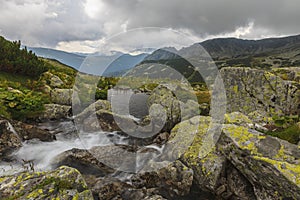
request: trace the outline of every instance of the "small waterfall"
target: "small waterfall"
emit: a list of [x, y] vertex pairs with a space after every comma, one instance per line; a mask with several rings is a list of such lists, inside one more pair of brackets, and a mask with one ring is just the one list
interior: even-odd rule
[[7, 130], [11, 132], [15, 135], [16, 135], [18, 139], [20, 139], [21, 142], [22, 140], [12, 125], [9, 121], [7, 121], [8, 125]]
[[[128, 144], [126, 140], [127, 137], [120, 135], [116, 132], [109, 132], [111, 133], [103, 132], [85, 133], [81, 133], [73, 132], [71, 137], [64, 129], [68, 129], [75, 124], [71, 122], [61, 122], [55, 124], [55, 127], [47, 127], [44, 125], [41, 126], [50, 130], [60, 131], [56, 129], [61, 129], [61, 133], [57, 134], [57, 140], [50, 142], [43, 142], [37, 139], [35, 139], [23, 142], [22, 147], [10, 155], [16, 160], [13, 162], [0, 162], [0, 175], [7, 175], [15, 173], [24, 170], [24, 161], [29, 161], [33, 163], [35, 171], [42, 171], [51, 169], [51, 163], [54, 158], [58, 155], [64, 152], [74, 148], [83, 149], [90, 149], [95, 146], [103, 146], [115, 144]], [[17, 135], [17, 134], [12, 125], [10, 123], [9, 127], [10, 131]]]

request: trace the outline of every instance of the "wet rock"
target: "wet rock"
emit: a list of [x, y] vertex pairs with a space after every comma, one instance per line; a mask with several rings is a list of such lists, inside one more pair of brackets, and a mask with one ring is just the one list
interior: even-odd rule
[[114, 170], [106, 165], [100, 160], [95, 157], [90, 151], [82, 149], [74, 149], [76, 148], [69, 150], [60, 154], [53, 159], [52, 164], [51, 162], [52, 167], [56, 168], [62, 166], [67, 166], [75, 168], [81, 172], [83, 174], [89, 174], [97, 176], [104, 176], [106, 175], [114, 172]]
[[15, 150], [16, 150], [22, 146], [22, 141], [21, 139], [15, 131], [12, 126], [8, 120], [2, 119], [0, 117], [0, 159], [3, 159]]
[[16, 175], [0, 177], [0, 199], [17, 199], [15, 200], [28, 199], [38, 200], [47, 199], [79, 199], [88, 200], [93, 199], [92, 193], [88, 188], [83, 178], [79, 172], [75, 169], [66, 166], [62, 166], [56, 170], [47, 172], [24, 173], [16, 174]]
[[16, 121], [13, 121], [11, 122], [14, 128], [23, 141], [25, 140], [38, 139], [45, 142], [50, 142], [55, 140], [56, 138], [54, 134], [47, 130], [41, 129], [36, 126], [37, 125], [32, 125]]
[[56, 104], [45, 104], [45, 109], [43, 113], [39, 116], [39, 120], [45, 121], [52, 120], [66, 119], [67, 118], [71, 115], [71, 106], [62, 105]]
[[72, 105], [72, 98], [73, 90], [71, 89], [60, 89], [56, 88], [52, 90], [51, 89], [50, 95], [52, 103], [62, 105], [68, 105], [68, 106]]
[[76, 118], [78, 124], [82, 123], [82, 127], [84, 131], [90, 132], [101, 131], [106, 131], [110, 132], [115, 131], [121, 131], [124, 127], [125, 131], [124, 129], [123, 131], [127, 133], [134, 132], [136, 127], [134, 127], [138, 124], [134, 122], [135, 121], [127, 116], [126, 116], [115, 114], [110, 111], [106, 110], [98, 110], [97, 112], [91, 115], [87, 118], [82, 120], [80, 118]]

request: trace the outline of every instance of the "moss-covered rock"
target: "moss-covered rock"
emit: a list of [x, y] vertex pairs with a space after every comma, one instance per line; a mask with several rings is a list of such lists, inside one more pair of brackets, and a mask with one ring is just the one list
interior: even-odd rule
[[33, 199], [31, 200], [40, 199], [75, 199], [88, 200], [93, 199], [92, 193], [90, 191], [87, 187], [85, 181], [79, 172], [75, 169], [68, 167], [63, 166], [58, 169], [54, 171], [45, 172], [23, 173], [18, 174], [9, 176], [1, 177], [0, 194], [0, 199], [12, 199], [16, 200], [20, 199]]
[[247, 114], [256, 110], [264, 112], [269, 116], [282, 115], [299, 114], [300, 95], [299, 84], [296, 82], [284, 80], [278, 76], [266, 71], [248, 68], [230, 67], [226, 67], [221, 70], [221, 72], [226, 90], [227, 100], [227, 108], [228, 112], [238, 111]]
[[299, 199], [300, 189], [300, 176], [299, 165], [300, 152], [298, 147], [280, 139], [271, 137], [244, 127], [233, 125], [225, 125], [223, 129], [223, 133], [218, 144], [218, 148], [226, 157], [248, 180], [254, 187], [254, 189], [257, 199], [275, 199], [286, 198]]
[[[286, 198], [299, 199], [300, 189], [299, 175], [300, 160], [300, 151], [298, 146], [289, 143], [289, 142], [272, 137], [246, 127], [229, 124], [223, 124], [220, 139], [215, 143], [206, 139], [210, 135], [217, 136], [213, 132], [218, 130], [217, 125], [212, 126], [210, 117], [199, 116], [182, 122], [175, 126], [171, 132], [170, 141], [175, 138], [178, 143], [173, 147], [172, 152], [180, 156], [180, 160], [194, 171], [194, 182], [201, 190], [208, 191], [222, 198], [263, 199], [275, 199]], [[190, 142], [189, 148], [182, 148]]]
[[72, 100], [73, 90], [71, 89], [60, 89], [56, 88], [56, 89], [51, 90], [50, 94], [52, 103], [56, 104], [65, 105], [72, 105]]
[[164, 109], [163, 110], [159, 109], [163, 112], [165, 112], [166, 118], [165, 126], [163, 127], [163, 131], [170, 131], [174, 126], [176, 124], [181, 120], [180, 105], [180, 104], [174, 93], [169, 89], [166, 87], [162, 85], [160, 85], [154, 89], [148, 99], [148, 105], [149, 109], [152, 105], [162, 105], [160, 106]]
[[168, 150], [177, 156], [189, 167], [193, 169], [194, 173], [194, 182], [203, 190], [212, 192], [216, 190], [219, 182], [219, 179], [224, 170], [223, 166], [226, 160], [220, 153], [216, 151], [213, 141], [208, 139], [211, 135], [206, 133], [210, 130], [215, 130], [211, 121], [211, 117], [197, 116], [182, 122], [175, 126], [172, 130], [170, 138], [169, 145], [173, 148]]
[[52, 120], [66, 119], [67, 118], [71, 115], [71, 106], [56, 104], [46, 104], [44, 105], [45, 109], [39, 116], [38, 118], [43, 121]]
[[247, 117], [249, 116], [247, 116], [242, 113], [238, 112], [233, 112], [231, 113], [225, 114], [225, 124], [234, 124], [248, 127], [252, 127], [253, 126], [253, 122]]

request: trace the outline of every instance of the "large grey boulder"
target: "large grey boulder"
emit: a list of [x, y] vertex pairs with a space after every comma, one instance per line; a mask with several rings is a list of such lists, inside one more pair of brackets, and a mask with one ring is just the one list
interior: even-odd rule
[[300, 94], [299, 87], [300, 89], [299, 83], [292, 81], [283, 80], [283, 79], [267, 71], [248, 68], [236, 67], [228, 67], [220, 69], [226, 90], [227, 100], [227, 111], [230, 112], [238, 111], [247, 114], [257, 110], [265, 113], [270, 116], [279, 115], [299, 114]]
[[[93, 154], [88, 150], [84, 149], [74, 149], [76, 148], [69, 150], [62, 153], [55, 157], [51, 163], [52, 167], [56, 168], [62, 166], [67, 166], [75, 168], [81, 172], [83, 174], [87, 174], [99, 176], [104, 176], [108, 174], [114, 173], [114, 169], [111, 168], [107, 166], [102, 162], [101, 163], [101, 159], [97, 159], [97, 155]], [[106, 151], [102, 151], [104, 157]], [[105, 150], [104, 148], [101, 150]]]
[[165, 112], [166, 116], [166, 119], [164, 119], [165, 123], [165, 125], [162, 130], [163, 131], [170, 131], [174, 126], [176, 124], [181, 121], [180, 104], [180, 103], [173, 92], [169, 89], [166, 87], [162, 85], [161, 85], [154, 89], [148, 99], [148, 105], [149, 109], [152, 105], [160, 105], [160, 107], [157, 107], [159, 112]]
[[197, 101], [196, 96], [186, 88], [183, 88], [179, 86], [169, 84], [171, 85], [160, 85], [154, 89], [149, 97], [147, 102], [150, 114], [152, 116], [154, 124], [165, 124], [161, 129], [162, 133], [164, 131], [168, 132], [179, 122], [200, 114], [199, 105]]
[[[268, 136], [254, 130], [242, 126], [230, 124], [222, 125], [221, 135], [216, 142], [205, 139], [211, 134], [216, 136], [214, 125], [211, 122], [210, 117], [199, 116], [186, 121], [182, 122], [175, 126], [171, 133], [170, 139], [182, 134], [181, 142], [172, 149], [174, 154], [179, 154], [180, 158], [184, 164], [193, 169], [194, 173], [194, 182], [201, 190], [208, 191], [224, 199], [257, 199], [261, 200], [266, 199], [278, 199], [283, 198], [300, 199], [300, 173], [299, 169], [300, 165], [300, 152], [299, 147], [274, 137]], [[194, 138], [188, 149], [182, 148], [182, 144], [189, 143], [189, 138]], [[204, 151], [210, 149], [208, 153]], [[198, 121], [199, 124], [193, 122]]]

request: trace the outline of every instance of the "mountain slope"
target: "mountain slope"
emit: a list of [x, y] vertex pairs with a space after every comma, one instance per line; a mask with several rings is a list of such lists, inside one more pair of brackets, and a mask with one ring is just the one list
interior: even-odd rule
[[116, 52], [111, 55], [84, 54], [70, 53], [53, 49], [28, 47], [27, 49], [30, 50], [40, 57], [54, 59], [62, 63], [72, 67], [78, 70], [88, 73], [101, 75], [108, 76], [118, 76], [123, 74], [130, 69], [142, 61], [148, 54], [143, 53], [136, 55], [125, 54], [118, 52]]
[[183, 48], [178, 51], [173, 49], [171, 50], [160, 49], [143, 59], [147, 62], [160, 60], [160, 63], [166, 62], [173, 59], [179, 59], [178, 55], [183, 55], [190, 58], [194, 56], [199, 58], [207, 56], [203, 52], [198, 55], [195, 54], [195, 49], [203, 47], [215, 62], [218, 67], [231, 66], [243, 66], [260, 68], [283, 67], [300, 66], [300, 34], [295, 36], [292, 36], [280, 38], [271, 38], [259, 40], [247, 40], [232, 38], [223, 38], [208, 40], [191, 46], [186, 48]]
[[41, 48], [29, 47], [26, 49], [30, 50], [40, 57], [48, 58], [57, 60], [62, 63], [72, 67], [76, 69], [79, 69], [81, 65], [85, 58], [85, 56], [78, 55], [73, 53], [70, 53], [62, 51], [46, 48]]

